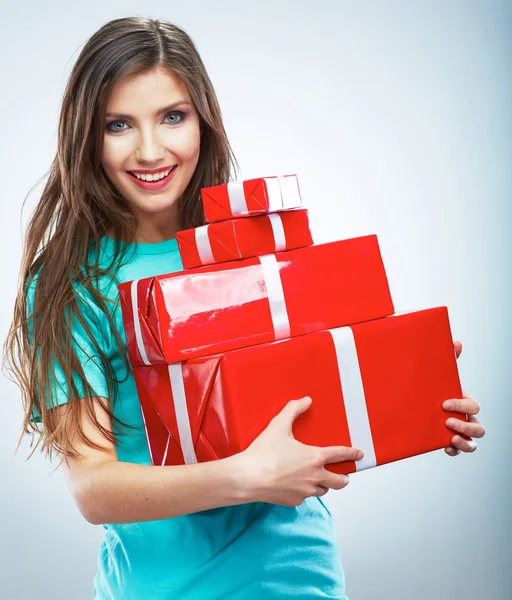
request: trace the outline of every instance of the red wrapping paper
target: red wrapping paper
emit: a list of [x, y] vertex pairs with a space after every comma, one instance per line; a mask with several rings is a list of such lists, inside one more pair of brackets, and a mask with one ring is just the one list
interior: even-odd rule
[[[170, 363], [322, 330], [391, 315], [394, 309], [376, 235], [356, 238], [332, 242], [265, 256], [235, 261], [119, 284], [118, 288], [124, 317], [127, 343], [136, 364]], [[276, 262], [279, 273], [275, 275], [284, 294], [284, 302], [275, 301], [275, 280], [268, 289], [261, 262], [266, 258]], [[285, 316], [290, 329], [284, 328], [277, 322]], [[137, 319], [133, 318], [135, 308]]]
[[136, 377], [136, 381], [146, 435], [147, 442], [152, 465], [157, 466], [169, 465], [172, 464], [168, 455], [168, 451], [171, 439], [169, 431], [160, 418], [148, 395], [142, 391]]
[[[192, 440], [198, 463], [223, 458], [244, 450], [266, 427], [274, 416], [279, 413], [289, 400], [309, 395], [314, 400], [309, 409], [294, 421], [293, 434], [298, 441], [315, 446], [352, 446], [361, 448], [368, 458], [371, 448], [352, 443], [345, 404], [349, 381], [341, 381], [333, 338], [327, 330], [281, 341], [236, 350], [218, 355], [193, 359], [171, 368], [181, 368]], [[441, 406], [445, 399], [462, 397], [447, 308], [439, 307], [351, 325], [364, 392], [364, 402], [368, 416], [376, 466], [450, 446], [454, 433], [444, 423], [449, 416], [465, 419], [460, 413], [445, 411]], [[176, 387], [170, 387], [170, 366], [160, 364], [148, 366], [133, 366], [139, 393], [153, 404], [171, 433], [167, 464], [184, 464], [174, 406]], [[331, 472], [348, 474], [357, 471], [355, 461], [326, 464]]]
[[296, 175], [286, 175], [281, 177], [273, 176], [228, 183], [201, 189], [201, 193], [206, 223], [228, 220], [237, 217], [244, 217], [302, 207], [302, 201]]
[[[309, 226], [308, 213], [306, 209], [297, 209], [276, 213], [245, 218], [236, 218], [178, 232], [176, 236], [183, 266], [186, 270], [209, 264], [219, 263], [236, 260], [308, 246], [313, 243]], [[283, 229], [275, 235], [271, 219], [278, 219], [278, 225]]]

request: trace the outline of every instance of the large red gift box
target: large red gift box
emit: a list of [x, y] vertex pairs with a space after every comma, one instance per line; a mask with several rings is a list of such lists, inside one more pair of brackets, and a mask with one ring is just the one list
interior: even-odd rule
[[309, 226], [308, 213], [305, 208], [292, 210], [251, 217], [239, 218], [219, 222], [177, 232], [176, 237], [183, 266], [187, 270], [205, 265], [224, 262], [284, 251], [311, 245], [313, 242]]
[[296, 174], [282, 176], [262, 177], [249, 180], [237, 181], [201, 189], [201, 193], [205, 219], [207, 223], [227, 220], [236, 217], [244, 217], [302, 207], [302, 202]]
[[125, 324], [127, 345], [138, 364], [171, 363], [277, 340], [390, 315], [394, 310], [387, 279], [376, 235], [370, 235], [236, 261], [206, 266], [196, 269], [120, 283], [118, 287]]
[[137, 381], [137, 377], [135, 375], [139, 398], [149, 452], [152, 465], [159, 466], [170, 465], [170, 457], [168, 453], [171, 437], [169, 431], [160, 418], [149, 396], [141, 390]]
[[152, 402], [169, 432], [166, 464], [187, 464], [223, 458], [244, 451], [290, 400], [310, 395], [314, 402], [293, 424], [293, 435], [303, 443], [323, 447], [338, 445], [361, 448], [365, 454], [362, 460], [327, 464], [326, 468], [333, 472], [346, 474], [450, 446], [453, 433], [445, 424], [447, 417], [465, 418], [459, 413], [445, 411], [441, 406], [445, 399], [462, 397], [447, 308], [440, 307], [405, 313], [357, 324], [169, 365], [133, 365], [140, 401]]

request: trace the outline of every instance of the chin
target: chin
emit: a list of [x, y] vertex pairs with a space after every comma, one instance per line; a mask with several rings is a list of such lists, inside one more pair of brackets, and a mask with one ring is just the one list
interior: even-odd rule
[[130, 202], [131, 206], [139, 213], [149, 214], [170, 213], [174, 212], [177, 204], [177, 200], [170, 203], [166, 202], [165, 204], [159, 204], [157, 200], [146, 204]]

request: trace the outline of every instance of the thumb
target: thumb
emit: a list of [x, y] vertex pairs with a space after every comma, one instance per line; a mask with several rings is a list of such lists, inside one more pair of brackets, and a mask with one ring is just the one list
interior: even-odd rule
[[311, 405], [312, 401], [311, 397], [307, 396], [297, 400], [293, 400], [288, 403], [283, 411], [285, 413], [288, 427], [288, 433], [292, 435], [292, 428], [293, 422], [297, 419], [299, 415], [305, 412]]

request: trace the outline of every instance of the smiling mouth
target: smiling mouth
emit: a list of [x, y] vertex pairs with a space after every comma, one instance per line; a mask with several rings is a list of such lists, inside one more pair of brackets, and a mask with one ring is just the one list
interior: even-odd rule
[[174, 165], [170, 170], [168, 174], [162, 178], [161, 178], [154, 180], [146, 180], [136, 177], [136, 175], [132, 172], [128, 171], [127, 173], [135, 179], [135, 180], [144, 182], [145, 183], [157, 183], [166, 180], [173, 173], [177, 166], [178, 165]]

